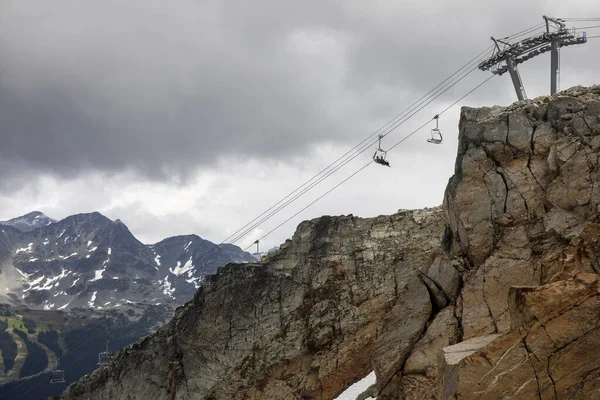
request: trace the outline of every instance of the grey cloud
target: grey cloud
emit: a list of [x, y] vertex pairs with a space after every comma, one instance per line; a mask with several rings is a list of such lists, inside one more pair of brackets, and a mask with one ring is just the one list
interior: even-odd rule
[[[220, 157], [246, 156], [269, 160], [298, 156], [325, 140], [352, 145], [379, 126], [375, 122], [389, 118], [491, 42], [488, 36], [510, 34], [541, 21], [544, 3], [536, 1], [523, 10], [521, 1], [511, 0], [495, 7], [479, 0], [460, 6], [431, 1], [428, 8], [397, 2], [285, 2], [266, 0], [258, 2], [218, 1], [195, 2], [179, 1], [160, 6], [140, 1], [53, 2], [49, 6], [27, 1], [11, 1], [0, 4], [0, 115], [0, 175], [7, 176], [29, 169], [71, 177], [87, 170], [119, 171], [131, 168], [151, 178], [165, 179], [184, 176], [198, 168], [209, 168]], [[505, 79], [484, 92], [475, 94], [471, 101], [497, 102], [499, 87], [510, 101], [510, 83]], [[448, 92], [446, 100], [464, 94], [468, 85]], [[574, 53], [573, 62], [590, 58], [590, 51]], [[588, 13], [600, 12], [600, 6], [589, 1]], [[544, 78], [529, 79], [532, 86], [546, 85]], [[383, 95], [372, 88], [384, 88]]]

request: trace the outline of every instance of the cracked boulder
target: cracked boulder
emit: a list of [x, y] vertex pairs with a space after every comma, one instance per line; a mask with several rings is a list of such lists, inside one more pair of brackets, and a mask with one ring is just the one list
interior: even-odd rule
[[444, 349], [445, 358], [442, 362], [442, 375], [440, 391], [445, 398], [476, 399], [600, 399], [600, 277], [595, 274], [580, 274], [572, 278], [537, 287], [514, 287], [510, 291], [511, 331], [499, 337], [491, 335], [489, 344], [482, 338], [484, 346], [474, 351], [461, 353], [455, 349], [463, 343]]

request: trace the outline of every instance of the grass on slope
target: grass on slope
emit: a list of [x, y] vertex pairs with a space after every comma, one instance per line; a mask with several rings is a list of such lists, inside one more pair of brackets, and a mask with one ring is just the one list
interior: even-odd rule
[[66, 324], [67, 318], [64, 313], [58, 311], [36, 310], [25, 310], [16, 312], [15, 315], [8, 317], [0, 317], [0, 321], [7, 321], [9, 324], [9, 328], [15, 328], [21, 330], [28, 331], [25, 321], [28, 320], [35, 322], [35, 331], [38, 332], [47, 331], [52, 329], [60, 331], [62, 327]]

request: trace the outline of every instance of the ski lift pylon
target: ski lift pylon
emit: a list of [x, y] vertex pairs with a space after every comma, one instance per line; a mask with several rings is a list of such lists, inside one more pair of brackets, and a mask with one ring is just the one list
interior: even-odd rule
[[49, 383], [54, 384], [60, 383], [64, 383], [66, 382], [64, 378], [64, 370], [59, 370], [58, 367], [58, 359], [56, 359], [55, 369], [50, 372], [50, 376]]
[[433, 119], [435, 119], [436, 123], [436, 127], [432, 129], [431, 130], [431, 138], [427, 139], [427, 142], [435, 144], [441, 144], [443, 139], [443, 138], [438, 125], [439, 115], [435, 115]]
[[380, 134], [378, 137], [378, 147], [373, 156], [373, 160], [378, 164], [390, 167], [390, 163], [386, 160], [387, 152], [388, 151], [384, 151], [381, 147], [381, 141], [384, 136]]

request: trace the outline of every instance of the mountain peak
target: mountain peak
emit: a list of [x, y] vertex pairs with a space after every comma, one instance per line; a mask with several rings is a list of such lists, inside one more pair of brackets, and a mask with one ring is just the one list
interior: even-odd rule
[[0, 225], [10, 226], [19, 230], [23, 232], [27, 232], [50, 224], [56, 222], [54, 219], [50, 218], [43, 213], [39, 211], [33, 211], [22, 216], [18, 217], [5, 221], [0, 221]]

